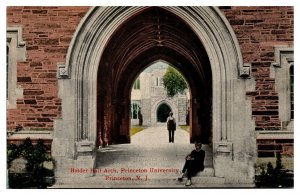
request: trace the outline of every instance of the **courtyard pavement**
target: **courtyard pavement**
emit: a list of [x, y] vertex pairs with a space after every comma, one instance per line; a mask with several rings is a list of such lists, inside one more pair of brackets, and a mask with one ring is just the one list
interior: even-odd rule
[[[76, 182], [67, 182], [63, 184], [52, 186], [55, 188], [185, 188], [185, 180], [180, 183], [177, 179], [180, 175], [181, 170], [184, 163], [185, 156], [194, 149], [194, 145], [189, 143], [189, 133], [179, 128], [176, 130], [174, 143], [169, 143], [168, 138], [168, 132], [166, 129], [166, 124], [159, 124], [148, 128], [132, 136], [130, 144], [124, 144], [110, 145], [97, 151], [97, 162], [94, 176], [76, 180]], [[218, 178], [214, 177], [214, 171], [212, 167], [212, 157], [211, 148], [203, 144], [203, 148], [206, 152], [205, 165], [205, 169], [199, 176], [192, 178], [193, 185], [188, 188], [207, 188], [230, 187], [224, 184], [223, 178]]]

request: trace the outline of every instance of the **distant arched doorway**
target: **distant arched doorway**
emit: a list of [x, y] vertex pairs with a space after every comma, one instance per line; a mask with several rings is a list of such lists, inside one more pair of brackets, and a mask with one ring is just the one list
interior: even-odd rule
[[170, 106], [166, 105], [168, 104], [162, 103], [157, 109], [157, 122], [166, 122], [170, 112], [171, 112], [171, 110]]

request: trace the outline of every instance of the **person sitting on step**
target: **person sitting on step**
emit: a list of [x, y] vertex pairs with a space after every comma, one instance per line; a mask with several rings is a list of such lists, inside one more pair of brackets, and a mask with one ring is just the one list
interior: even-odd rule
[[191, 153], [187, 155], [185, 159], [185, 163], [182, 170], [182, 174], [181, 177], [178, 178], [179, 181], [182, 181], [184, 177], [187, 177], [187, 181], [186, 181], [185, 185], [188, 186], [192, 185], [191, 178], [191, 177], [196, 175], [198, 172], [202, 172], [204, 169], [204, 165], [205, 151], [201, 149], [202, 145], [201, 143], [195, 143], [195, 148]]

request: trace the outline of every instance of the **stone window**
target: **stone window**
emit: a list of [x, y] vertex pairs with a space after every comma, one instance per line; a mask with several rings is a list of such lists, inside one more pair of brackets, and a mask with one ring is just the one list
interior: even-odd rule
[[19, 27], [8, 27], [7, 30], [6, 34], [7, 40], [7, 72], [6, 71], [7, 79], [7, 96], [6, 94], [7, 102], [7, 109], [16, 108], [16, 102], [17, 98], [21, 98], [23, 95], [23, 89], [19, 86], [17, 84], [17, 63], [26, 60], [25, 52], [26, 50], [25, 43], [22, 39], [22, 29]]
[[289, 69], [290, 79], [290, 102], [291, 106], [290, 104], [291, 110], [291, 117], [290, 117], [292, 121], [294, 118], [294, 65], [292, 64]]
[[163, 85], [163, 78], [161, 77], [156, 77], [155, 80], [155, 86], [157, 86], [158, 87]]
[[138, 114], [141, 109], [139, 105], [136, 103], [132, 103], [131, 106], [131, 119], [138, 119]]
[[160, 86], [163, 86], [163, 79], [164, 78], [160, 77], [160, 81], [158, 82], [160, 82]]
[[134, 83], [133, 87], [135, 90], [139, 90], [140, 88], [140, 78], [138, 77]]
[[277, 93], [278, 91], [279, 101], [279, 117], [282, 123], [281, 128], [283, 130], [289, 130], [293, 131], [294, 108], [294, 53], [293, 48], [289, 47], [275, 47], [275, 61], [271, 69], [271, 78], [275, 78], [276, 88]]

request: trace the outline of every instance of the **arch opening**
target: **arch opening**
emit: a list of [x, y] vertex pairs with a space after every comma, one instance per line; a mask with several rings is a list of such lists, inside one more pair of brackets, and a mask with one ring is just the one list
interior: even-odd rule
[[159, 60], [168, 62], [183, 74], [190, 86], [191, 98], [189, 109], [190, 126], [191, 130], [190, 141], [194, 142], [196, 139], [205, 143], [211, 143], [212, 139], [212, 76], [210, 64], [207, 54], [202, 43], [186, 23], [176, 16], [162, 8], [148, 8], [148, 9], [125, 22], [114, 34], [111, 38], [104, 51], [103, 56], [100, 62], [98, 72], [98, 82], [97, 125], [98, 145], [104, 145], [114, 143], [130, 143], [130, 138], [129, 134], [130, 128], [130, 111], [128, 106], [130, 103], [131, 88], [139, 73], [152, 63]]
[[157, 109], [157, 122], [159, 123], [163, 123], [167, 121], [167, 117], [168, 117], [170, 112], [172, 111], [170, 107], [170, 106], [165, 103], [162, 103]]
[[[142, 71], [135, 79], [133, 84], [131, 88], [131, 108], [136, 104], [141, 105], [140, 114], [140, 118], [133, 117], [133, 113], [134, 109], [130, 109], [131, 121], [131, 127], [142, 126], [153, 126], [160, 122], [164, 120], [157, 116], [157, 109], [162, 103], [166, 103], [170, 107], [170, 111], [172, 110], [175, 117], [179, 125], [185, 125], [189, 126], [187, 120], [190, 96], [190, 89], [189, 84], [183, 74], [175, 67], [168, 62], [160, 59], [153, 62]], [[177, 78], [183, 82], [177, 84], [173, 83], [174, 87], [177, 87], [175, 95], [173, 96], [168, 95], [168, 90], [165, 88], [164, 81], [165, 74], [169, 74], [173, 80], [174, 79]], [[181, 85], [180, 90], [179, 89], [178, 85]]]

